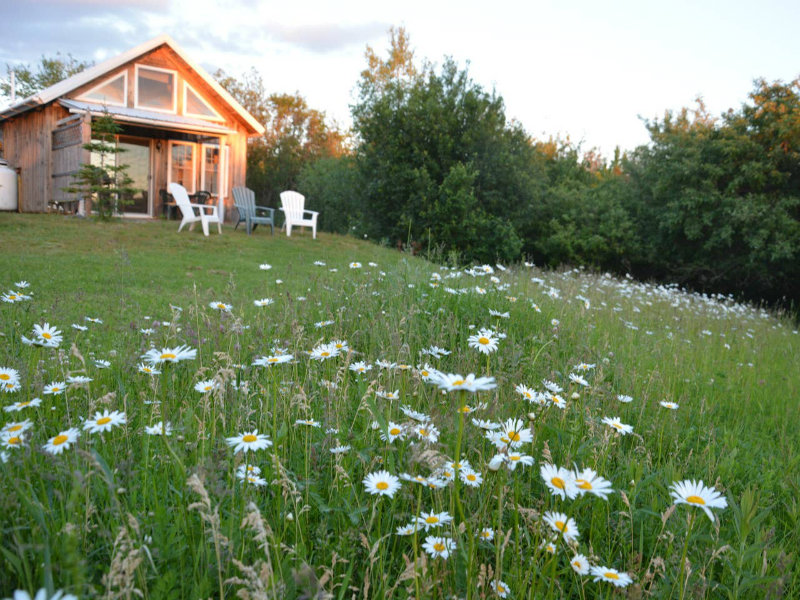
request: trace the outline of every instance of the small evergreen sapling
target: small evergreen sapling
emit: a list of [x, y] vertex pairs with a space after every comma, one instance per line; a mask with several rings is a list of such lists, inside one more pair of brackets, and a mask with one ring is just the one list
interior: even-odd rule
[[118, 145], [116, 136], [122, 129], [107, 112], [92, 121], [92, 141], [82, 146], [92, 154], [92, 161], [82, 165], [76, 177], [76, 185], [64, 189], [68, 192], [81, 194], [90, 206], [93, 206], [101, 220], [108, 220], [115, 214], [119, 214], [124, 206], [131, 203], [130, 197], [138, 191], [130, 185], [134, 182], [126, 172], [130, 165], [118, 164], [117, 155], [125, 150]]

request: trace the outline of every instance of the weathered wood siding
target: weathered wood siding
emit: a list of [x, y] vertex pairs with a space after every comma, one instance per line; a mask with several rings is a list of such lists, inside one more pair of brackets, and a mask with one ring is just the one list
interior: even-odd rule
[[66, 187], [74, 185], [80, 166], [90, 160], [88, 151], [83, 148], [83, 144], [87, 143], [91, 137], [91, 126], [89, 116], [73, 115], [62, 120], [53, 131], [51, 144], [52, 152], [52, 200], [60, 203], [80, 200], [80, 194], [65, 191]]
[[38, 108], [4, 122], [4, 156], [12, 168], [21, 168], [19, 191], [19, 211], [24, 212], [47, 212], [49, 202], [53, 199], [52, 170], [52, 132], [58, 121], [67, 115], [67, 111], [59, 105], [52, 104], [42, 108]]

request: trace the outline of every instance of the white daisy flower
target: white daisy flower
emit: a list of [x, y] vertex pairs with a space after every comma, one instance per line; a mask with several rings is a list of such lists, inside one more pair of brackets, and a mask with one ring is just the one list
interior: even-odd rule
[[713, 522], [714, 516], [710, 509], [715, 508], [723, 509], [727, 507], [727, 502], [726, 497], [712, 487], [705, 486], [702, 480], [698, 481], [690, 480], [686, 480], [679, 482], [675, 482], [669, 487], [675, 504], [684, 504], [700, 507]]
[[70, 445], [76, 442], [81, 432], [76, 428], [71, 428], [61, 432], [58, 435], [51, 438], [41, 447], [48, 453], [56, 455], [61, 454], [64, 450], [69, 449]]
[[455, 551], [456, 544], [452, 539], [443, 537], [431, 536], [427, 536], [424, 543], [422, 544], [422, 548], [433, 558], [440, 557], [444, 559], [448, 558], [451, 552]]
[[574, 481], [574, 475], [566, 469], [549, 464], [543, 464], [540, 468], [540, 474], [546, 485], [553, 495], [557, 495], [563, 499], [574, 499], [578, 494], [578, 489]]
[[363, 480], [366, 492], [372, 495], [383, 495], [392, 498], [397, 491], [401, 486], [399, 479], [395, 476], [384, 470], [368, 474]]
[[568, 542], [577, 540], [580, 535], [575, 521], [563, 513], [546, 511], [543, 516], [543, 521], [558, 533], [560, 533], [564, 538]]
[[85, 421], [82, 428], [90, 433], [94, 433], [110, 431], [114, 426], [123, 426], [126, 422], [126, 417], [125, 413], [118, 411], [110, 411], [106, 409], [102, 414], [98, 410], [93, 417]]
[[611, 583], [616, 587], [622, 588], [632, 583], [632, 579], [628, 574], [609, 567], [601, 566], [594, 566], [590, 570], [594, 582], [603, 581]]
[[145, 426], [145, 433], [149, 435], [163, 435], [167, 437], [171, 436], [172, 432], [172, 425], [169, 423], [164, 424], [163, 421], [159, 421], [159, 422], [151, 426]]
[[262, 434], [258, 434], [257, 430], [250, 432], [246, 432], [237, 436], [226, 438], [227, 444], [234, 448], [234, 453], [242, 452], [245, 453], [270, 447], [272, 443], [266, 435]]

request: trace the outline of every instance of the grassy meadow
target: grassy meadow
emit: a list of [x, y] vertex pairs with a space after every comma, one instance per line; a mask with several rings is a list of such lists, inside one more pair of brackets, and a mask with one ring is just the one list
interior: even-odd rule
[[1, 214], [0, 249], [4, 258], [0, 294], [17, 292], [30, 298], [0, 303], [0, 436], [0, 599], [45, 588], [82, 598], [800, 598], [797, 552], [800, 542], [800, 336], [793, 320], [755, 308], [659, 286], [574, 270], [554, 272], [520, 264], [481, 270], [448, 268], [349, 237], [235, 232], [227, 225], [222, 236], [178, 231], [176, 222], [96, 222], [58, 216]]

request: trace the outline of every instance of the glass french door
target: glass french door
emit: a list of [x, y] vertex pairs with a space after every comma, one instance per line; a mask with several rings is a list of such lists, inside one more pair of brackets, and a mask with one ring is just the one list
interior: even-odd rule
[[129, 137], [119, 136], [119, 147], [125, 151], [117, 154], [117, 165], [123, 164], [128, 165], [127, 174], [133, 181], [130, 187], [135, 188], [135, 192], [127, 197], [127, 204], [122, 208], [123, 212], [138, 215], [150, 215], [150, 170], [151, 160], [149, 140]]

